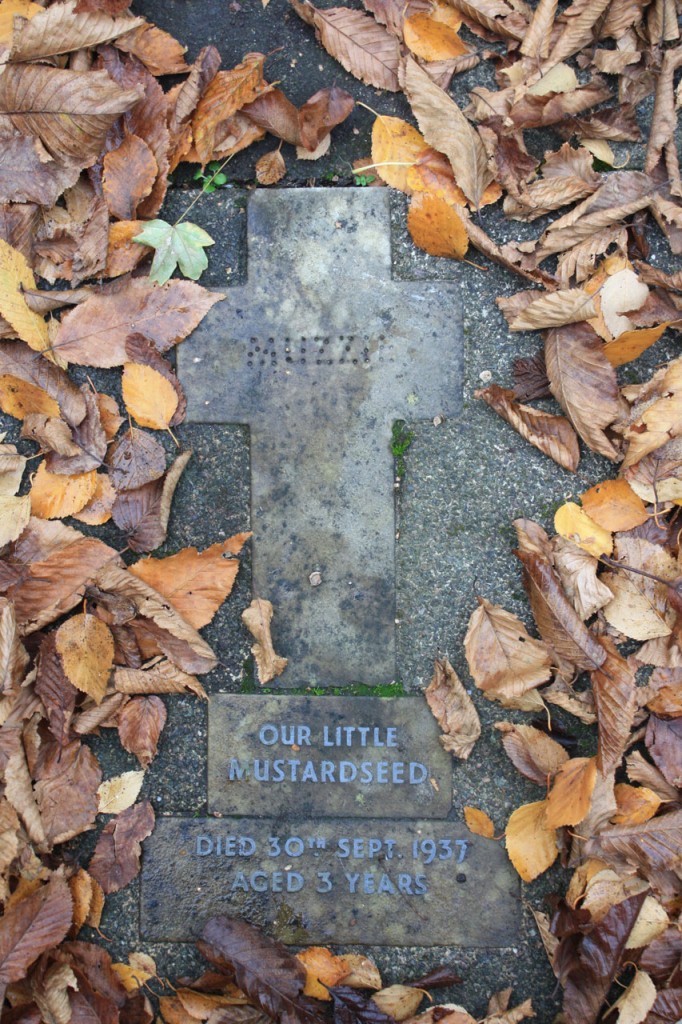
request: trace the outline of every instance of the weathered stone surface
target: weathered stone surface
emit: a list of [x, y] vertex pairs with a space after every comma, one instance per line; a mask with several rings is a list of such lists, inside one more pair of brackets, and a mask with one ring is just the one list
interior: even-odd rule
[[285, 823], [249, 818], [218, 819], [158, 819], [154, 834], [145, 842], [141, 894], [141, 935], [152, 941], [192, 939], [208, 917], [221, 913], [240, 915], [288, 944], [324, 943], [405, 946], [465, 946], [508, 947], [518, 939], [518, 881], [500, 844], [473, 835], [463, 826], [453, 822], [375, 820], [290, 820]]
[[209, 710], [208, 811], [218, 814], [311, 817], [315, 816], [445, 818], [452, 807], [452, 758], [439, 744], [439, 729], [423, 697], [388, 698], [358, 697], [238, 696], [225, 694], [212, 697]]
[[281, 685], [332, 685], [358, 681], [371, 684], [388, 683], [395, 675], [395, 521], [391, 432], [393, 422], [456, 414], [461, 408], [462, 348], [461, 313], [457, 287], [453, 283], [392, 281], [388, 194], [381, 189], [310, 190], [255, 193], [248, 207], [248, 284], [229, 289], [226, 300], [216, 305], [192, 337], [191, 347], [179, 351], [179, 372], [188, 396], [188, 419], [199, 422], [237, 422], [249, 425], [251, 433], [253, 560], [254, 593], [271, 600], [275, 608], [274, 633], [278, 651], [291, 659]]

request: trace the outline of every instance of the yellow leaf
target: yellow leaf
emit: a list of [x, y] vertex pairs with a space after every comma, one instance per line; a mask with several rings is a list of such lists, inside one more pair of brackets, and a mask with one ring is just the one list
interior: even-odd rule
[[407, 174], [416, 161], [429, 147], [417, 129], [402, 119], [383, 115], [376, 118], [372, 130], [372, 161], [376, 166], [377, 173], [385, 183], [408, 194], [412, 191], [407, 182]]
[[547, 825], [554, 829], [568, 825], [575, 825], [585, 818], [589, 810], [596, 781], [596, 758], [572, 758], [561, 766], [556, 774], [554, 784], [547, 800], [546, 819]]
[[29, 414], [34, 413], [43, 414], [50, 417], [60, 417], [60, 411], [58, 403], [41, 388], [31, 383], [10, 375], [1, 375], [0, 380], [0, 407], [6, 414], [22, 420]]
[[675, 321], [667, 321], [654, 327], [629, 330], [622, 333], [614, 340], [607, 343], [602, 351], [613, 367], [618, 367], [636, 359], [659, 339], [667, 328]]
[[544, 800], [520, 806], [511, 814], [506, 831], [506, 846], [509, 857], [517, 872], [524, 881], [529, 882], [536, 878], [552, 865], [558, 854], [555, 830], [549, 827], [546, 821], [546, 813], [547, 801]]
[[350, 973], [350, 967], [342, 957], [333, 955], [326, 947], [313, 946], [306, 949], [296, 955], [298, 960], [304, 965], [306, 973], [306, 981], [304, 991], [304, 995], [326, 1001], [332, 999], [327, 988], [335, 985]]
[[659, 796], [646, 786], [634, 786], [624, 783], [617, 783], [614, 789], [614, 793], [618, 808], [617, 813], [613, 815], [611, 820], [616, 824], [636, 825], [641, 824], [651, 819], [656, 813], [662, 802]]
[[348, 953], [341, 956], [350, 973], [344, 977], [344, 984], [351, 987], [366, 988], [377, 990], [381, 989], [382, 983], [380, 973], [375, 963], [370, 959], [360, 954]]
[[627, 531], [644, 524], [649, 518], [643, 501], [633, 490], [625, 479], [605, 480], [595, 485], [581, 495], [581, 502], [584, 510], [590, 518], [602, 528], [611, 532]]
[[488, 815], [483, 811], [471, 806], [464, 806], [464, 815], [467, 826], [471, 832], [485, 838], [493, 838], [495, 833], [494, 824]]
[[129, 571], [164, 596], [178, 613], [195, 629], [201, 628], [210, 622], [220, 605], [230, 593], [239, 568], [239, 560], [227, 556], [238, 554], [250, 534], [238, 534], [201, 552], [192, 547], [183, 549], [174, 555], [160, 559], [149, 557], [141, 560], [130, 567]]
[[411, 202], [408, 214], [408, 228], [411, 236], [416, 245], [431, 255], [459, 259], [463, 259], [468, 247], [468, 238], [465, 225], [455, 208], [442, 199], [425, 193], [414, 196]]
[[123, 400], [128, 411], [141, 426], [153, 429], [163, 430], [168, 428], [178, 405], [178, 394], [169, 380], [152, 367], [135, 363], [126, 363], [123, 368], [122, 387]]
[[60, 626], [55, 635], [57, 650], [65, 673], [71, 683], [78, 689], [88, 694], [98, 705], [105, 695], [114, 657], [114, 641], [108, 626], [97, 617], [86, 613], [73, 616]]
[[0, 549], [17, 538], [28, 524], [31, 512], [31, 500], [29, 495], [20, 496], [0, 495]]
[[42, 6], [29, 0], [3, 0], [0, 4], [0, 46], [9, 46], [12, 40], [14, 17], [19, 16], [28, 20], [44, 10]]
[[433, 18], [427, 13], [419, 12], [404, 20], [404, 42], [415, 55], [427, 61], [448, 60], [470, 52], [468, 47], [451, 27]]
[[134, 993], [147, 982], [157, 976], [157, 969], [156, 964], [152, 957], [146, 954], [132, 951], [129, 955], [129, 963], [112, 963], [112, 968], [119, 978], [127, 992]]
[[5, 241], [0, 238], [0, 313], [8, 322], [19, 337], [35, 351], [43, 351], [50, 347], [47, 324], [41, 316], [30, 309], [22, 294], [22, 289], [35, 289], [36, 285], [33, 273], [22, 253], [15, 249]]
[[649, 894], [645, 899], [626, 943], [626, 949], [639, 949], [645, 947], [667, 929], [670, 923], [667, 913], [659, 901]]
[[117, 494], [108, 475], [104, 473], [97, 473], [96, 478], [96, 486], [92, 497], [80, 511], [74, 514], [74, 518], [88, 525], [102, 525], [111, 519], [113, 507]]
[[117, 814], [131, 806], [139, 794], [145, 775], [144, 770], [125, 772], [101, 783], [98, 789], [98, 813]]
[[554, 518], [554, 526], [557, 533], [575, 544], [595, 557], [605, 554], [610, 555], [613, 549], [613, 542], [611, 533], [600, 526], [581, 508], [575, 502], [567, 502], [558, 509]]
[[64, 518], [79, 512], [88, 504], [95, 494], [97, 486], [97, 474], [95, 470], [73, 475], [48, 473], [44, 461], [39, 467], [33, 481], [33, 485], [30, 494], [32, 515], [42, 519]]

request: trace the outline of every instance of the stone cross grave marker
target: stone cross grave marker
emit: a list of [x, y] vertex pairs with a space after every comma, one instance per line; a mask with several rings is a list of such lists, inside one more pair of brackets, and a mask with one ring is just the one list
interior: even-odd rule
[[458, 289], [451, 283], [392, 280], [388, 190], [370, 188], [297, 190], [254, 193], [248, 207], [248, 284], [227, 289], [227, 298], [214, 307], [179, 355], [179, 373], [188, 397], [188, 419], [195, 422], [248, 424], [251, 441], [253, 559], [253, 594], [273, 601], [276, 648], [290, 659], [282, 684], [337, 685], [355, 681], [371, 684], [389, 683], [395, 676], [395, 532], [392, 423], [456, 414], [461, 407], [462, 337]]

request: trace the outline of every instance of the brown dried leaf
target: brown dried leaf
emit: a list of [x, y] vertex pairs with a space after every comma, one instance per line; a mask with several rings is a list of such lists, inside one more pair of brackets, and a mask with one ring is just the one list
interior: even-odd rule
[[481, 733], [480, 720], [474, 704], [448, 660], [436, 658], [432, 680], [425, 691], [426, 700], [443, 733], [440, 740], [444, 748], [463, 760], [467, 760]]
[[257, 53], [249, 53], [239, 65], [228, 71], [218, 71], [199, 100], [192, 118], [192, 128], [195, 148], [200, 162], [204, 164], [210, 160], [214, 151], [217, 129], [219, 124], [227, 119], [246, 104], [250, 103], [263, 91], [268, 88], [263, 78], [264, 55]]
[[546, 789], [549, 781], [568, 759], [568, 754], [560, 744], [545, 733], [532, 726], [502, 722], [497, 722], [494, 727], [502, 733], [502, 742], [506, 753], [514, 765], [522, 775]]
[[102, 187], [110, 215], [119, 220], [134, 220], [140, 203], [150, 194], [158, 173], [157, 163], [150, 148], [144, 140], [133, 134], [126, 134], [118, 147], [107, 152], [103, 159]]
[[98, 810], [97, 792], [102, 777], [97, 759], [88, 746], [75, 739], [66, 745], [51, 744], [46, 751], [42, 750], [36, 778], [35, 795], [48, 841], [51, 845], [68, 841], [84, 831], [93, 827]]
[[132, 427], [108, 450], [107, 461], [111, 482], [118, 492], [138, 489], [162, 476], [166, 466], [166, 457], [163, 448], [152, 436], [138, 429]]
[[239, 568], [239, 562], [233, 556], [238, 555], [250, 534], [239, 534], [199, 552], [196, 548], [185, 548], [176, 554], [162, 559], [146, 558], [131, 566], [129, 571], [167, 598], [174, 608], [194, 628], [199, 629], [208, 624], [231, 591]]
[[371, 1002], [378, 1006], [379, 1010], [386, 1014], [395, 1021], [404, 1021], [415, 1013], [424, 997], [423, 991], [406, 985], [396, 984], [374, 993], [371, 997]]
[[113, 665], [114, 651], [114, 642], [108, 626], [97, 617], [86, 613], [73, 616], [60, 626], [55, 637], [56, 649], [67, 677], [76, 688], [92, 697], [98, 705], [104, 697]]
[[398, 74], [400, 51], [398, 41], [371, 17], [359, 11], [341, 7], [318, 9], [308, 0], [290, 0], [295, 11], [305, 21], [315, 27], [317, 36], [322, 45], [349, 72], [370, 86], [394, 92], [399, 91]]
[[567, 825], [576, 825], [585, 818], [589, 810], [596, 780], [597, 763], [595, 758], [575, 757], [561, 765], [556, 774], [547, 802], [545, 819], [548, 827], [554, 829]]
[[54, 875], [49, 882], [24, 898], [14, 902], [5, 915], [0, 936], [0, 984], [3, 988], [9, 983], [18, 981], [25, 977], [29, 968], [42, 953], [58, 945], [65, 937], [71, 925], [73, 905], [70, 893], [64, 878]]
[[515, 401], [513, 391], [492, 383], [487, 388], [478, 390], [473, 394], [477, 398], [482, 399], [505, 420], [525, 439], [564, 468], [572, 472], [576, 471], [580, 458], [580, 454], [577, 436], [569, 421], [565, 417], [553, 415], [533, 408]]
[[517, 617], [479, 597], [479, 605], [470, 618], [465, 641], [465, 652], [470, 671], [476, 685], [491, 699], [499, 698], [514, 699], [547, 681], [551, 675], [551, 654], [543, 643], [531, 637]]
[[112, 516], [117, 526], [126, 533], [128, 546], [135, 552], [147, 552], [153, 550], [162, 544], [166, 538], [172, 499], [181, 475], [191, 456], [191, 451], [180, 454], [162, 477], [135, 490], [127, 490], [119, 493], [112, 507]]
[[89, 872], [101, 886], [105, 894], [117, 892], [134, 879], [140, 870], [141, 842], [152, 833], [154, 825], [154, 812], [148, 800], [128, 808], [108, 823], [101, 834], [88, 867]]
[[120, 711], [118, 725], [119, 738], [124, 749], [135, 755], [143, 768], [147, 768], [157, 753], [158, 740], [166, 722], [166, 708], [158, 696], [138, 696], [132, 698]]
[[191, 281], [172, 280], [161, 286], [154, 285], [143, 279], [129, 280], [123, 288], [113, 293], [92, 296], [63, 317], [53, 346], [57, 354], [69, 362], [98, 367], [109, 367], [123, 364], [127, 361], [126, 342], [130, 334], [140, 332], [163, 353], [192, 332], [211, 307], [225, 296], [216, 292], [210, 292]]
[[620, 656], [615, 647], [606, 637], [601, 642], [607, 652], [606, 660], [591, 676], [599, 730], [597, 765], [601, 774], [607, 774], [619, 766], [627, 745], [634, 722], [637, 707], [635, 673], [626, 660]]
[[142, 62], [151, 74], [156, 76], [187, 73], [190, 69], [184, 58], [186, 48], [170, 34], [151, 23], [145, 22], [137, 28], [118, 36], [115, 43], [118, 49], [126, 51]]
[[249, 607], [242, 612], [242, 620], [257, 641], [250, 649], [256, 661], [259, 683], [265, 685], [283, 672], [287, 665], [288, 660], [279, 656], [275, 653], [271, 637], [270, 625], [273, 615], [273, 607], [271, 602], [256, 597]]
[[590, 841], [590, 853], [608, 859], [612, 856], [625, 859], [629, 863], [641, 868], [645, 873], [668, 869], [679, 861], [679, 851], [682, 840], [682, 810], [678, 810], [654, 818], [642, 824], [634, 825], [622, 825], [603, 830], [599, 835]]
[[569, 326], [552, 329], [546, 334], [545, 347], [546, 366], [552, 393], [564, 410], [578, 433], [593, 450], [612, 460], [618, 459], [618, 451], [604, 431], [620, 417], [621, 411], [619, 392], [615, 371], [603, 354], [601, 340], [588, 324], [574, 324]]
[[183, 672], [169, 661], [163, 661], [146, 670], [129, 668], [116, 668], [114, 675], [114, 686], [117, 691], [127, 694], [172, 693], [183, 693], [189, 690], [204, 699], [208, 699], [205, 690], [195, 677]]
[[141, 96], [135, 89], [122, 89], [103, 71], [80, 72], [50, 67], [40, 64], [15, 64], [7, 66], [0, 79], [0, 131], [5, 135], [19, 134], [36, 136], [55, 160], [77, 163], [79, 167], [91, 166], [98, 157], [108, 131], [119, 116], [131, 108]]
[[262, 155], [255, 164], [256, 178], [261, 185], [268, 185], [275, 184], [283, 178], [286, 173], [286, 164], [279, 148]]
[[[12, 378], [32, 386], [45, 403], [26, 408], [26, 412], [36, 412], [54, 416], [61, 414], [70, 425], [76, 425], [82, 421], [87, 411], [83, 394], [62, 369], [44, 357], [38, 355], [21, 341], [4, 342], [0, 341], [0, 379]], [[3, 402], [3, 409], [11, 415], [15, 415], [14, 411]]]
[[46, 711], [51, 733], [59, 746], [63, 746], [68, 741], [71, 729], [71, 722], [75, 707], [77, 690], [65, 675], [56, 647], [54, 632], [43, 637], [41, 644], [37, 675], [35, 682], [35, 692], [40, 698]]
[[473, 206], [479, 206], [486, 187], [492, 179], [484, 146], [476, 131], [450, 96], [430, 79], [428, 74], [409, 56], [405, 61], [404, 87], [419, 126], [427, 142], [448, 157], [453, 169], [457, 183]]
[[571, 541], [557, 535], [552, 541], [554, 567], [558, 573], [564, 590], [580, 618], [584, 620], [588, 619], [611, 600], [613, 595], [597, 576], [598, 560]]

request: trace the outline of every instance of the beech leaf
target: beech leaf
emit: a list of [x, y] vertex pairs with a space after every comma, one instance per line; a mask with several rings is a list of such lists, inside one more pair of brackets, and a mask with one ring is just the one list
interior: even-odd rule
[[448, 659], [436, 660], [432, 679], [425, 691], [425, 697], [444, 734], [439, 738], [444, 748], [463, 760], [468, 758], [481, 733], [480, 719], [474, 705]]

